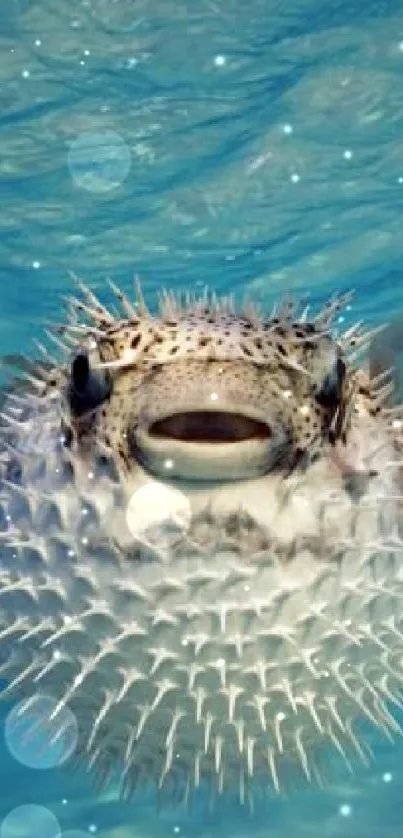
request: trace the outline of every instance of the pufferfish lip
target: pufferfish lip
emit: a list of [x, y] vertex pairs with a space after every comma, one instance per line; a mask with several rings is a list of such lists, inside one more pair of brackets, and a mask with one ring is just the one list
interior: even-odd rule
[[155, 475], [194, 481], [236, 480], [252, 478], [266, 474], [272, 467], [278, 452], [278, 446], [286, 442], [286, 432], [273, 417], [265, 417], [230, 406], [221, 405], [219, 409], [188, 407], [156, 417], [149, 422], [139, 423], [134, 434], [133, 454], [145, 469]]

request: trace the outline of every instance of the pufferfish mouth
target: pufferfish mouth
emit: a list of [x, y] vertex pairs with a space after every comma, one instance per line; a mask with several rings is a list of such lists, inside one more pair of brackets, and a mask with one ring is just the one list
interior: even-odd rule
[[194, 481], [239, 480], [263, 475], [272, 467], [275, 453], [284, 435], [271, 419], [254, 414], [252, 410], [248, 412], [232, 409], [203, 409], [174, 410], [145, 424], [140, 423], [135, 433], [135, 455], [146, 469], [155, 475]]
[[267, 441], [271, 438], [272, 432], [269, 424], [253, 417], [234, 412], [205, 410], [174, 413], [154, 422], [149, 429], [149, 435], [157, 439], [176, 440], [186, 443], [213, 444], [231, 444], [251, 440]]

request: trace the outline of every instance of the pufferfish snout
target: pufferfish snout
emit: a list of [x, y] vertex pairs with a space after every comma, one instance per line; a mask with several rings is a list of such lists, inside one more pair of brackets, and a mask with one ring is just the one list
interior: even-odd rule
[[297, 775], [322, 782], [329, 749], [350, 767], [355, 754], [366, 760], [360, 725], [366, 719], [389, 737], [400, 730], [392, 709], [401, 704], [403, 641], [403, 567], [400, 516], [401, 409], [386, 406], [393, 387], [386, 373], [372, 379], [355, 362], [373, 337], [357, 325], [338, 335], [332, 323], [346, 300], [333, 300], [313, 318], [288, 302], [267, 316], [248, 306], [238, 313], [231, 300], [206, 296], [183, 303], [166, 293], [157, 314], [149, 313], [140, 295], [134, 304], [114, 287], [123, 314], [114, 315], [80, 284], [81, 297], [70, 301], [68, 324], [51, 329], [60, 358], [43, 349], [44, 362], [23, 386], [11, 388], [5, 398], [0, 428], [1, 482], [0, 656], [5, 695], [16, 694], [29, 704], [37, 691], [52, 696], [57, 712], [68, 704], [79, 725], [76, 761], [89, 767], [103, 783], [116, 778], [124, 797], [150, 783], [170, 800], [186, 799], [201, 786], [216, 794], [235, 793], [243, 802], [271, 789], [279, 792]]

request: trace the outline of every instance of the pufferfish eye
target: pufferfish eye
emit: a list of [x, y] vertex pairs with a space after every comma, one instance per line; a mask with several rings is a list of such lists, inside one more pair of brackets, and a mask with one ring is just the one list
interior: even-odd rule
[[346, 375], [346, 364], [341, 355], [340, 349], [334, 342], [329, 339], [329, 342], [323, 346], [322, 352], [318, 353], [315, 359], [315, 365], [312, 371], [315, 396], [316, 401], [323, 407], [331, 410], [335, 410], [342, 399], [343, 387]]
[[108, 371], [101, 369], [92, 367], [88, 352], [84, 349], [80, 349], [73, 358], [70, 370], [70, 376], [67, 394], [70, 408], [73, 413], [78, 416], [93, 410], [110, 397], [112, 390], [112, 379]]
[[342, 389], [346, 371], [346, 363], [340, 358], [338, 358], [335, 363], [333, 370], [325, 377], [321, 387], [317, 392], [315, 397], [318, 403], [325, 408], [334, 409], [340, 402], [342, 395]]

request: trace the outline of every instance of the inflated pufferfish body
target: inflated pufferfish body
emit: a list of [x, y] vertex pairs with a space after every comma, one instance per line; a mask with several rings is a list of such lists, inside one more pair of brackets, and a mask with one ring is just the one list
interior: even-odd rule
[[391, 710], [399, 703], [403, 676], [403, 564], [400, 531], [400, 409], [385, 407], [392, 386], [385, 375], [372, 380], [354, 362], [373, 336], [356, 326], [337, 337], [332, 323], [346, 300], [333, 300], [313, 319], [288, 302], [266, 317], [248, 305], [239, 314], [231, 302], [208, 296], [182, 303], [165, 293], [158, 315], [149, 314], [140, 295], [134, 304], [114, 288], [124, 313], [112, 314], [82, 285], [80, 299], [71, 299], [68, 325], [51, 329], [63, 357], [53, 359], [44, 348], [44, 365], [5, 397], [0, 434], [3, 471], [0, 594], [0, 649], [5, 690], [31, 702], [37, 691], [54, 697], [57, 713], [67, 704], [76, 716], [79, 732], [76, 755], [105, 781], [116, 772], [124, 796], [150, 782], [172, 799], [187, 797], [204, 783], [215, 793], [229, 791], [251, 801], [258, 789], [282, 789], [296, 769], [308, 779], [322, 780], [321, 753], [330, 747], [349, 764], [353, 752], [367, 756], [356, 727], [364, 717], [390, 736], [399, 729]]

